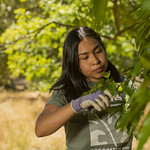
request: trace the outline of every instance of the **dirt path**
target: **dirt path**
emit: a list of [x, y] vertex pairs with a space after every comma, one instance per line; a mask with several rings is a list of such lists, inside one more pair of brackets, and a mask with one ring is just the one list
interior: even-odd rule
[[0, 128], [1, 126], [0, 135], [0, 150], [64, 150], [65, 148], [65, 144], [64, 129], [62, 128], [56, 132], [56, 133], [46, 137], [42, 138], [38, 138], [35, 136], [34, 129], [36, 119], [39, 114], [42, 110], [49, 96], [49, 94], [48, 93], [44, 93], [27, 91], [17, 92], [12, 91], [6, 92], [8, 91], [3, 91], [1, 92], [0, 93], [0, 111], [1, 109], [0, 118]]

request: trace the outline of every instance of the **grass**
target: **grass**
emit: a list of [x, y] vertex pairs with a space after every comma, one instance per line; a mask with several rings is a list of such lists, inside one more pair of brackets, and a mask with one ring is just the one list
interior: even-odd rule
[[26, 91], [19, 92], [9, 91], [4, 91], [4, 90], [0, 92], [0, 129], [0, 149], [3, 150], [64, 150], [65, 148], [65, 142], [64, 131], [63, 127], [53, 134], [49, 136], [42, 138], [38, 138], [36, 137], [34, 132], [35, 122], [37, 117], [44, 107], [47, 100], [49, 96], [49, 94], [45, 93]]

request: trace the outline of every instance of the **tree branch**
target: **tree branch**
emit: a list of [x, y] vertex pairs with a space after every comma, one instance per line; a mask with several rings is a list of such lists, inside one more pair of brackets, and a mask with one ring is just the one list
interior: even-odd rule
[[129, 30], [134, 27], [137, 23], [134, 24], [130, 26], [125, 28], [126, 29], [121, 30], [114, 35], [116, 36], [112, 37], [103, 35], [100, 35], [100, 36], [110, 40], [116, 40], [119, 35], [120, 37], [120, 35], [128, 30]]
[[[36, 33], [32, 39], [28, 42], [26, 43], [25, 47], [31, 43], [33, 42], [31, 41], [35, 41], [34, 40], [42, 30], [48, 26], [53, 23], [59, 26], [63, 26], [67, 28], [74, 28], [78, 26], [69, 25], [61, 23], [55, 21], [51, 21], [53, 22], [50, 22], [35, 30], [31, 32], [27, 33], [27, 34], [20, 37], [16, 40], [12, 41], [12, 42], [0, 44], [0, 47], [5, 47], [6, 45], [12, 45], [19, 41], [19, 40], [29, 37], [31, 34]], [[7, 49], [5, 48], [2, 50], [4, 51], [0, 51], [0, 55], [2, 53], [5, 53]]]
[[115, 20], [115, 24], [117, 31], [117, 33], [120, 32], [120, 27], [118, 13], [118, 5], [117, 4], [118, 0], [114, 0], [114, 4], [113, 11]]
[[[6, 43], [0, 44], [0, 47], [5, 47], [1, 52], [0, 50], [0, 54], [5, 53], [7, 49], [5, 46], [8, 45], [13, 45], [20, 40], [23, 39], [30, 37], [31, 34], [36, 33], [32, 39], [28, 42], [27, 42], [25, 47], [34, 41], [34, 40], [42, 30], [48, 26], [53, 23], [59, 26], [63, 26], [67, 28], [74, 28], [78, 26], [68, 25], [61, 23], [53, 21], [51, 22], [50, 22], [35, 30], [31, 32], [27, 33], [27, 34], [20, 37], [16, 40], [13, 41], [9, 43]], [[136, 23], [122, 30], [119, 31], [119, 33], [118, 31], [114, 37], [112, 37], [105, 35], [100, 35], [100, 36], [110, 40], [116, 40], [118, 36], [122, 35], [121, 34], [134, 27], [137, 23]]]
[[146, 118], [150, 112], [150, 102], [148, 102], [145, 107], [144, 112], [144, 113], [141, 117], [134, 132], [135, 135], [137, 135], [142, 127], [144, 122]]
[[35, 30], [29, 33], [29, 34], [37, 32], [40, 33], [41, 29], [42, 31], [43, 29], [51, 24], [53, 24], [53, 23], [59, 26], [63, 26], [67, 28], [74, 28], [78, 26], [69, 25], [61, 23], [55, 21], [51, 21], [53, 22], [50, 22]]

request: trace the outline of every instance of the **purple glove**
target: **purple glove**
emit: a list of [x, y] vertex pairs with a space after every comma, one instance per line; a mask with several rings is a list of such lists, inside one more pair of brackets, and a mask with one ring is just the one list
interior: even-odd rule
[[107, 107], [109, 106], [109, 97], [104, 94], [103, 93], [102, 91], [98, 91], [95, 93], [93, 93], [83, 96], [71, 101], [71, 105], [73, 110], [76, 112], [77, 112], [81, 109], [83, 109], [88, 108], [92, 106], [95, 110], [100, 111], [101, 111]]

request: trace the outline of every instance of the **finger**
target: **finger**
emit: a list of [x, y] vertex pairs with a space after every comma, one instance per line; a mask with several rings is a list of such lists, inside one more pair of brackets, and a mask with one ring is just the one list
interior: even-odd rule
[[92, 106], [90, 102], [92, 101], [90, 100], [85, 100], [87, 101], [83, 101], [80, 105], [81, 108], [90, 108], [88, 107]]
[[108, 97], [103, 95], [99, 95], [100, 99], [105, 103], [106, 107], [108, 107], [110, 105]]
[[108, 92], [110, 91], [106, 89], [106, 91], [105, 89], [103, 93], [109, 97], [110, 98], [112, 98], [112, 96], [110, 92]]
[[96, 99], [95, 100], [103, 110], [104, 109], [106, 108], [106, 105], [103, 101]]
[[101, 108], [100, 108], [99, 104], [97, 104], [94, 102], [90, 100], [87, 100], [83, 102], [80, 104], [81, 109], [82, 108], [87, 108], [93, 106], [97, 111], [101, 111], [103, 109]]
[[102, 109], [99, 105], [99, 104], [92, 101], [91, 102], [92, 107], [93, 106], [95, 110], [100, 111], [102, 111]]

